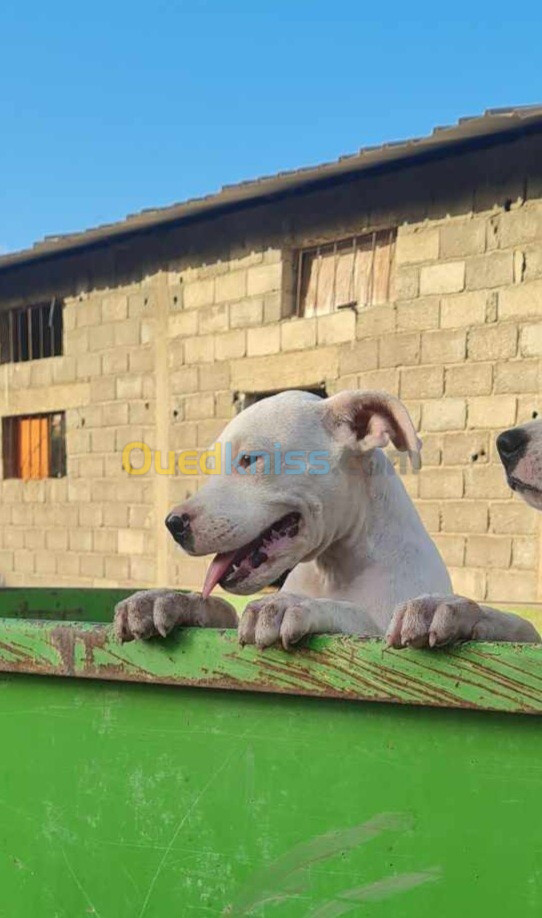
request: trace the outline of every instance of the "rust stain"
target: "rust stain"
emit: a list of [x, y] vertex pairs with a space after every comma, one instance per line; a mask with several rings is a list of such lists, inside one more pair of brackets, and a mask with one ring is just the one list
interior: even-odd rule
[[9, 643], [0, 641], [0, 648], [9, 654], [17, 658], [23, 662], [32, 662], [32, 659], [26, 651], [19, 647], [14, 643]]
[[[458, 675], [460, 679], [460, 685], [469, 685], [485, 694], [488, 690], [488, 686], [468, 676], [474, 670], [486, 678], [490, 684], [491, 694], [509, 701], [517, 703], [519, 709], [524, 710], [528, 713], [535, 711], [531, 706], [518, 703], [517, 695], [520, 691], [522, 696], [526, 696], [540, 704], [540, 693], [531, 694], [524, 682], [520, 683], [507, 678], [503, 673], [498, 673], [473, 660], [467, 660], [457, 656], [454, 661], [458, 669]], [[411, 660], [414, 664], [429, 672], [432, 672], [442, 677], [441, 671], [417, 660]], [[510, 692], [499, 691], [497, 684], [504, 690], [507, 686]], [[462, 706], [468, 706], [463, 701]]]
[[528, 714], [539, 713], [542, 707], [542, 694], [538, 690], [539, 676], [530, 671], [537, 661], [525, 654], [526, 672], [517, 665], [521, 661], [513, 650], [502, 653], [497, 649], [485, 654], [482, 648], [442, 652], [426, 654], [390, 651], [370, 646], [366, 650], [354, 639], [336, 640], [321, 647], [301, 647], [291, 654], [276, 647], [269, 653], [239, 651], [230, 641], [213, 651], [213, 641], [208, 649], [209, 666], [184, 664], [184, 656], [169, 652], [159, 657], [134, 654], [139, 663], [130, 659], [131, 653], [114, 642], [110, 628], [100, 624], [90, 627], [40, 622], [25, 622], [23, 633], [7, 631], [0, 642], [0, 668], [7, 672], [21, 672], [204, 688], [407, 704], [457, 708], [491, 710]]
[[[521, 675], [521, 680], [516, 680], [502, 673], [502, 676], [519, 690], [523, 691], [525, 687], [525, 678], [526, 674], [530, 678], [542, 683], [542, 671], [537, 673], [530, 669], [526, 670], [516, 666], [507, 658], [506, 660], [500, 660], [499, 662], [503, 669], [510, 670]], [[486, 664], [494, 661], [494, 656], [480, 651], [471, 650], [472, 660], [468, 660], [474, 665], [480, 666], [484, 665], [478, 662], [481, 658]], [[484, 668], [493, 675], [493, 670], [487, 664]]]
[[52, 629], [50, 633], [50, 639], [51, 643], [57, 650], [60, 656], [65, 675], [75, 675], [75, 646], [76, 634], [74, 630], [61, 626]]
[[81, 635], [83, 642], [85, 654], [85, 668], [90, 669], [95, 665], [94, 654], [95, 649], [104, 649], [109, 637], [108, 633], [102, 628], [97, 628], [90, 631], [84, 631]]
[[[387, 698], [391, 700], [405, 702], [404, 694], [397, 694], [392, 689], [400, 689], [401, 693], [410, 690], [416, 694], [412, 700], [418, 703], [436, 704], [445, 700], [449, 703], [457, 704], [458, 699], [455, 695], [441, 688], [435, 688], [410, 675], [403, 673], [397, 673], [383, 664], [376, 666], [370, 662], [363, 664], [359, 660], [353, 659], [350, 654], [341, 654], [337, 652], [330, 662], [330, 666], [333, 671], [339, 671], [348, 679], [363, 687], [374, 691], [376, 697]], [[385, 685], [377, 684], [363, 677], [357, 668], [369, 669], [372, 676], [380, 680]], [[337, 658], [341, 660], [347, 664], [346, 668], [338, 665]]]
[[398, 673], [388, 666], [381, 664], [377, 667], [372, 663], [368, 663], [367, 666], [372, 667], [376, 672], [378, 676], [381, 673], [386, 682], [400, 689], [401, 691], [408, 690], [415, 692], [417, 697], [431, 703], [452, 703], [456, 704], [458, 701], [458, 696], [454, 693], [441, 686], [432, 686], [412, 674], [407, 674], [403, 672]]

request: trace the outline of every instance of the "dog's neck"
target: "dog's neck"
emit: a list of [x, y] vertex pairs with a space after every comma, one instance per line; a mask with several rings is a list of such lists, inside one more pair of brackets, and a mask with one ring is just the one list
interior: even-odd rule
[[337, 583], [350, 583], [367, 567], [376, 564], [391, 569], [405, 545], [415, 538], [428, 537], [424, 527], [401, 481], [389, 460], [378, 448], [363, 458], [360, 464], [360, 474], [350, 476], [347, 505], [342, 508], [333, 539], [316, 559], [316, 565], [323, 578]]

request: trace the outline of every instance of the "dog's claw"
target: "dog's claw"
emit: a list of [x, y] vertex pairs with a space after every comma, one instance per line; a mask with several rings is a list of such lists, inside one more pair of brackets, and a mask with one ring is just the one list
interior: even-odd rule
[[400, 605], [395, 610], [386, 637], [388, 646], [397, 648], [410, 647], [418, 648], [427, 647], [432, 649], [456, 642], [471, 640], [476, 637], [476, 628], [483, 616], [483, 611], [476, 602], [459, 596], [447, 596], [435, 594], [421, 596]]
[[278, 593], [250, 603], [246, 607], [239, 626], [238, 639], [241, 646], [252, 644], [263, 650], [280, 641], [285, 651], [290, 650], [306, 635], [314, 631], [311, 609], [312, 600], [288, 593]]
[[176, 626], [197, 627], [232, 628], [237, 626], [237, 616], [232, 606], [220, 597], [212, 597], [205, 600], [197, 593], [180, 593], [165, 589], [157, 590], [139, 591], [117, 604], [115, 608], [113, 628], [116, 637], [121, 643], [136, 640], [146, 640], [158, 635], [164, 639]]

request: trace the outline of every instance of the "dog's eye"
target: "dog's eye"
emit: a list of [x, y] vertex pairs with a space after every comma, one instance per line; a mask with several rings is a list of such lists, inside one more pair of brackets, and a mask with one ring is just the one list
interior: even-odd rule
[[256, 454], [246, 453], [242, 454], [239, 460], [239, 465], [244, 468], [248, 468], [256, 463], [258, 457]]

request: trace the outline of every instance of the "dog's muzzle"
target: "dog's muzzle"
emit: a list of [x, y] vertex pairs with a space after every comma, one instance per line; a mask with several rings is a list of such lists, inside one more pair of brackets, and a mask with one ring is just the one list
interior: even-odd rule
[[529, 440], [529, 436], [522, 428], [518, 427], [504, 431], [499, 435], [496, 442], [498, 451], [502, 462], [507, 472], [511, 472], [525, 453]]
[[190, 516], [186, 512], [179, 515], [171, 513], [165, 518], [165, 525], [176, 542], [185, 549], [190, 547], [193, 537], [190, 526]]

